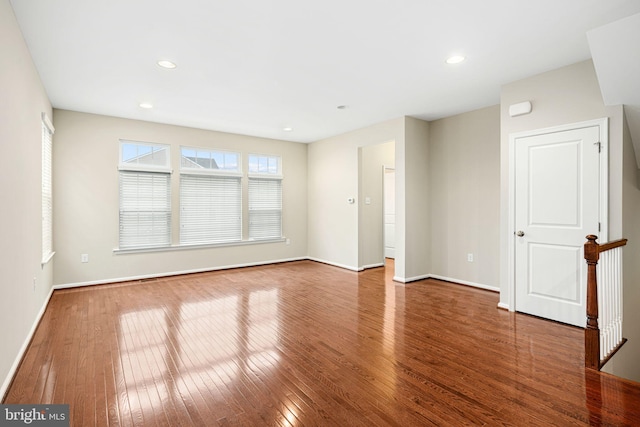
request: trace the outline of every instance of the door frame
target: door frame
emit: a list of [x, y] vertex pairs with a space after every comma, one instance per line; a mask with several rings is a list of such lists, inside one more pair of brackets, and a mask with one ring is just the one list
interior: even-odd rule
[[[395, 170], [396, 172], [395, 166], [382, 165], [382, 201], [383, 199], [382, 208], [382, 242], [383, 240], [382, 248], [382, 252], [383, 262], [386, 266], [386, 230], [385, 226], [386, 224], [385, 220], [386, 210], [386, 194], [385, 190], [386, 188], [386, 174], [388, 170], [393, 171], [394, 175], [394, 206], [395, 204]], [[395, 243], [394, 244], [394, 261], [395, 259]], [[395, 226], [395, 219], [394, 220], [394, 228]], [[395, 211], [395, 205], [394, 207], [394, 213]], [[395, 241], [395, 235], [393, 240]]]
[[508, 241], [508, 307], [509, 311], [515, 311], [515, 292], [516, 288], [515, 275], [515, 182], [516, 175], [515, 164], [515, 144], [518, 139], [546, 134], [598, 126], [600, 134], [601, 151], [599, 161], [600, 174], [599, 179], [599, 214], [600, 230], [598, 237], [600, 242], [608, 242], [608, 194], [609, 190], [608, 175], [609, 163], [608, 159], [609, 143], [609, 118], [604, 118], [545, 128], [519, 132], [509, 134], [508, 155], [509, 166], [508, 177], [508, 227], [507, 231]]

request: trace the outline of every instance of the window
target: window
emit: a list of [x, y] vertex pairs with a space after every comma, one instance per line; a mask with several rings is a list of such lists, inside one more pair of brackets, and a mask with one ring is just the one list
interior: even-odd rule
[[52, 231], [52, 217], [53, 213], [52, 198], [52, 136], [54, 132], [54, 128], [50, 120], [46, 114], [42, 112], [42, 264], [46, 264], [53, 256]]
[[249, 155], [249, 174], [281, 175], [280, 162], [280, 158], [275, 156]]
[[200, 244], [234, 242], [242, 240], [242, 194], [240, 160], [240, 153], [207, 150], [185, 147], [181, 147], [180, 210], [180, 244]]
[[168, 145], [155, 144], [142, 142], [120, 141], [120, 184], [119, 243], [120, 249], [148, 248], [169, 246], [171, 242], [171, 204], [170, 181], [170, 150]]
[[193, 148], [181, 147], [181, 170], [188, 171], [230, 172], [240, 172], [239, 162], [240, 154], [235, 152], [215, 151]]
[[170, 150], [168, 145], [141, 142], [127, 141], [121, 140], [120, 165], [120, 169], [157, 171], [166, 172], [170, 172]]
[[282, 237], [282, 189], [281, 162], [278, 156], [249, 155], [249, 182], [248, 187], [249, 209], [249, 238], [254, 240], [280, 238]]

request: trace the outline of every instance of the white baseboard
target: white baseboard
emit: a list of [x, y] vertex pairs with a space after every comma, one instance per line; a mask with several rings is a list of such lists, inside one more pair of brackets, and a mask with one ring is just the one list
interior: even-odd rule
[[[429, 274], [425, 274], [423, 275], [415, 276], [407, 278], [399, 278], [402, 280], [397, 280], [403, 283], [408, 283], [421, 280], [427, 279], [431, 277], [431, 275]], [[394, 278], [395, 281], [396, 279], [395, 275]]]
[[357, 271], [362, 271], [362, 268], [355, 267], [329, 261], [313, 257], [307, 257], [306, 259], [317, 262], [334, 266], [349, 270], [359, 272]]
[[32, 326], [17, 355], [0, 389], [0, 402], [4, 399], [6, 393], [20, 364], [38, 326], [45, 312], [54, 290], [53, 286], [44, 301], [42, 306], [35, 319]]
[[492, 286], [458, 279], [438, 275], [430, 274], [423, 275], [407, 278], [400, 277], [394, 275], [393, 280], [404, 284], [420, 280], [429, 279], [434, 279], [441, 280], [453, 283], [478, 288], [495, 292], [500, 292], [499, 287]]
[[500, 288], [495, 286], [486, 285], [478, 283], [451, 278], [443, 276], [436, 275], [430, 274], [429, 278], [451, 282], [468, 286], [478, 288], [495, 292], [500, 292]]
[[275, 264], [310, 259], [306, 257], [298, 257], [294, 258], [264, 261], [259, 262], [238, 264], [203, 268], [199, 269], [185, 270], [173, 272], [166, 272], [154, 274], [134, 276], [107, 279], [94, 281], [80, 282], [54, 285], [54, 289], [63, 289], [87, 286], [142, 280], [167, 277], [180, 275], [206, 272], [238, 268]]
[[383, 263], [377, 263], [375, 264], [371, 264], [362, 266], [360, 269], [360, 270], [364, 270], [372, 268], [382, 267], [386, 265]]
[[498, 308], [508, 310], [509, 312], [509, 305], [505, 303], [499, 302], [497, 305]]

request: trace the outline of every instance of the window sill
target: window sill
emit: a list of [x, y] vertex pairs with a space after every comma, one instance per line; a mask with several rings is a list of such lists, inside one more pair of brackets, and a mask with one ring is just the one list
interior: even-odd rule
[[41, 262], [41, 266], [43, 267], [50, 262], [55, 254], [55, 252], [51, 251], [47, 256], [43, 257], [42, 261]]
[[240, 241], [219, 243], [199, 244], [186, 244], [156, 247], [131, 248], [125, 249], [115, 248], [112, 252], [116, 255], [120, 254], [141, 253], [163, 252], [200, 249], [204, 249], [226, 247], [240, 246], [273, 243], [285, 242], [286, 238], [282, 237], [280, 238], [258, 240], [244, 240]]

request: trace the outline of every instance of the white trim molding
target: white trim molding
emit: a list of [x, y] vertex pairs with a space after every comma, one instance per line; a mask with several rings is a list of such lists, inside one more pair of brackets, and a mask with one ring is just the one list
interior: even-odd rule
[[167, 272], [145, 275], [141, 275], [92, 281], [71, 283], [54, 285], [54, 289], [63, 289], [87, 286], [136, 281], [169, 277], [187, 274], [199, 273], [230, 269], [248, 267], [267, 265], [297, 261], [307, 260], [309, 258], [303, 257], [298, 257], [294, 258], [291, 258], [256, 262], [221, 266], [171, 272]]
[[44, 301], [42, 306], [35, 319], [30, 330], [17, 354], [15, 359], [11, 367], [8, 372], [6, 377], [0, 388], [0, 402], [4, 399], [10, 385], [20, 365], [37, 328], [45, 312], [54, 290], [53, 286]]
[[429, 278], [450, 282], [454, 283], [486, 290], [494, 292], [500, 292], [500, 288], [496, 286], [487, 285], [479, 283], [462, 280], [436, 275], [429, 275]]
[[599, 211], [599, 219], [601, 228], [598, 236], [600, 241], [604, 242], [608, 241], [608, 210], [609, 166], [608, 162], [609, 142], [609, 117], [604, 118], [557, 126], [509, 134], [508, 151], [508, 192], [507, 247], [507, 298], [508, 304], [503, 304], [502, 308], [506, 308], [511, 311], [516, 311], [515, 298], [515, 235], [515, 181], [516, 177], [515, 162], [515, 148], [516, 140], [523, 138], [559, 132], [581, 129], [595, 126], [599, 127], [600, 145], [600, 157], [599, 198], [600, 202]]
[[355, 267], [329, 261], [318, 258], [312, 257], [306, 257], [305, 259], [311, 260], [312, 261], [330, 265], [341, 268], [357, 272], [362, 271], [362, 268]]
[[396, 276], [393, 277], [393, 280], [402, 283], [406, 283], [427, 279], [431, 277], [431, 275], [429, 274], [424, 274], [426, 275], [421, 275], [407, 278]]
[[386, 265], [383, 263], [377, 263], [373, 264], [365, 265], [359, 268], [359, 271], [363, 271], [364, 270], [374, 268], [383, 267]]
[[251, 245], [274, 243], [281, 243], [286, 242], [287, 238], [285, 237], [279, 237], [281, 238], [258, 239], [241, 240], [237, 241], [216, 243], [192, 244], [181, 244], [165, 246], [151, 247], [128, 248], [124, 249], [116, 248], [113, 249], [113, 254], [118, 255], [136, 253], [158, 252], [175, 251], [199, 249], [204, 249], [224, 247], [234, 246]]

